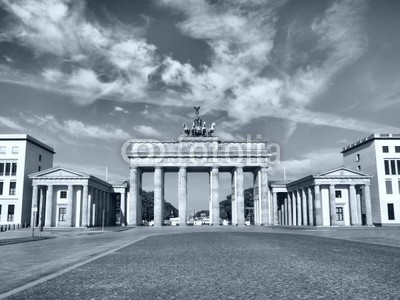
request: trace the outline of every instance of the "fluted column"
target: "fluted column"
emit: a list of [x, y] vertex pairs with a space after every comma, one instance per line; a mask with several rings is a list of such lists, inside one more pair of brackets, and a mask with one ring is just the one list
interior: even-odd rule
[[43, 221], [44, 207], [44, 186], [40, 186], [39, 189], [39, 206], [38, 221], [38, 226], [41, 227], [44, 220]]
[[313, 226], [314, 224], [314, 217], [313, 200], [313, 196], [311, 187], [308, 187], [307, 189], [307, 193], [308, 209], [308, 213], [309, 217], [308, 220], [308, 224], [309, 226]]
[[67, 196], [67, 200], [66, 217], [66, 226], [68, 227], [72, 227], [73, 211], [73, 185], [69, 184], [71, 185], [68, 185]]
[[82, 227], [87, 227], [88, 225], [88, 186], [86, 183], [84, 186], [83, 184], [82, 202]]
[[292, 212], [292, 197], [290, 193], [287, 193], [288, 201], [288, 225], [293, 225]]
[[231, 192], [231, 219], [232, 225], [237, 225], [237, 199], [236, 195], [237, 191], [236, 186], [237, 177], [236, 170], [235, 170], [231, 172], [231, 187], [232, 191]]
[[53, 204], [53, 185], [49, 185], [47, 186], [46, 203], [46, 208], [45, 223], [45, 227], [50, 227], [52, 226], [52, 222]]
[[286, 198], [284, 198], [284, 221], [285, 225], [288, 225], [289, 221], [288, 220], [288, 199]]
[[261, 167], [260, 170], [260, 177], [261, 175], [260, 183], [260, 187], [261, 191], [260, 195], [261, 199], [260, 198], [261, 204], [261, 225], [265, 225], [266, 226], [270, 225], [270, 214], [269, 216], [270, 206], [268, 196], [268, 178], [267, 167]]
[[261, 179], [259, 175], [260, 174], [260, 170], [258, 169], [253, 172], [253, 189], [254, 209], [254, 221], [255, 225], [259, 225], [261, 224], [260, 217], [260, 209], [261, 211], [260, 204], [260, 179]]
[[164, 219], [163, 212], [164, 214], [163, 201], [163, 169], [160, 167], [156, 167], [154, 173], [154, 226], [162, 226], [164, 222], [163, 223]]
[[330, 186], [329, 184], [329, 196], [330, 214], [330, 225], [333, 226], [337, 225], [336, 206], [335, 191], [335, 187], [332, 183]]
[[363, 197], [365, 202], [366, 218], [366, 224], [367, 226], [371, 226], [373, 225], [372, 216], [371, 195], [370, 197], [370, 186], [369, 184], [365, 184], [363, 190]]
[[357, 205], [356, 200], [357, 202], [356, 189], [354, 184], [350, 184], [349, 187], [349, 193], [350, 211], [350, 217], [351, 225], [356, 225], [358, 222]]
[[317, 226], [322, 226], [323, 224], [322, 211], [321, 196], [320, 189], [320, 185], [315, 185], [314, 188], [314, 206], [315, 224]]
[[296, 190], [297, 206], [297, 225], [300, 226], [302, 225], [302, 210], [301, 199], [301, 194], [299, 190]]
[[139, 195], [138, 174], [138, 168], [135, 166], [131, 166], [130, 169], [130, 176], [129, 197], [129, 206], [128, 221], [128, 225], [131, 226], [136, 226], [137, 224], [138, 215], [137, 208], [139, 199]]
[[236, 224], [240, 226], [245, 224], [244, 209], [244, 181], [243, 168], [241, 167], [236, 167], [236, 191], [237, 211], [237, 220]]
[[308, 222], [307, 209], [307, 198], [306, 193], [304, 188], [301, 189], [302, 205], [302, 224], [303, 226], [307, 226]]
[[35, 184], [33, 184], [32, 193], [31, 214], [31, 227], [32, 227], [36, 226], [35, 221], [36, 218], [34, 217], [37, 215], [38, 205], [38, 186]]
[[277, 194], [276, 192], [272, 192], [273, 209], [274, 210], [273, 215], [274, 219], [273, 221], [273, 225], [277, 225], [278, 221], [277, 223], [278, 215], [278, 199]]
[[293, 226], [297, 226], [298, 225], [297, 220], [297, 193], [295, 191], [291, 191], [290, 193], [292, 198], [292, 222]]
[[179, 220], [179, 225], [182, 226], [186, 226], [187, 224], [187, 168], [185, 167], [180, 167], [178, 175], [178, 198]]
[[94, 188], [90, 187], [88, 193], [88, 197], [87, 214], [87, 223], [88, 227], [91, 226], [92, 226], [92, 213], [91, 215], [92, 209], [93, 193], [93, 189]]
[[120, 220], [121, 226], [126, 226], [126, 196], [125, 192], [121, 192], [120, 195]]
[[212, 167], [212, 169], [210, 174], [210, 178], [211, 204], [210, 202], [211, 207], [210, 224], [213, 225], [220, 225], [220, 219], [219, 214], [220, 216], [219, 205], [219, 168], [217, 167]]

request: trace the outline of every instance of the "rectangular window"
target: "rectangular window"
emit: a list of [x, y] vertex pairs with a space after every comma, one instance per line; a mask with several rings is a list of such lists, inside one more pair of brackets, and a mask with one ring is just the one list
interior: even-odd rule
[[385, 175], [390, 175], [389, 161], [387, 160], [384, 161], [385, 169]]
[[344, 220], [343, 215], [343, 207], [336, 207], [337, 222], [338, 221], [342, 221]]
[[392, 180], [388, 179], [387, 178], [385, 182], [386, 186], [386, 194], [391, 194], [393, 193], [392, 186]]
[[17, 163], [12, 163], [12, 169], [11, 174], [12, 176], [16, 176], [17, 170]]
[[38, 172], [42, 171], [41, 170], [41, 166], [38, 166]]
[[[3, 195], [3, 190], [4, 182], [1, 181], [0, 184], [0, 195]], [[400, 185], [400, 180], [399, 183]]]
[[12, 146], [12, 154], [18, 154], [19, 152], [19, 147], [18, 146], [14, 146], [13, 148]]
[[14, 213], [15, 205], [8, 205], [8, 210], [7, 221], [11, 222], [14, 221]]
[[335, 198], [342, 198], [342, 191], [338, 190], [336, 190], [335, 193]]
[[383, 153], [388, 153], [389, 151], [389, 147], [387, 146], [382, 146], [382, 149]]
[[43, 161], [42, 160], [42, 155], [39, 155], [39, 162]]
[[395, 160], [391, 160], [390, 162], [391, 166], [391, 173], [392, 175], [396, 175], [396, 162]]
[[10, 176], [11, 168], [11, 163], [6, 163], [5, 174], [5, 176]]
[[15, 195], [16, 193], [16, 182], [14, 181], [12, 182], [10, 182], [9, 193], [9, 195]]
[[62, 221], [66, 221], [66, 208], [59, 208], [59, 219], [57, 220]]
[[60, 194], [60, 198], [62, 199], [66, 199], [67, 197], [67, 191], [61, 191]]
[[400, 160], [395, 161], [397, 162], [397, 174], [399, 174], [400, 176]]
[[361, 165], [358, 165], [357, 168], [357, 170], [361, 170]]
[[400, 146], [395, 146], [395, 151], [396, 153], [400, 153]]
[[388, 214], [388, 220], [395, 220], [394, 208], [394, 204], [387, 204]]
[[359, 162], [360, 160], [360, 154], [356, 154], [356, 162]]
[[398, 181], [398, 185], [399, 193], [400, 195], [400, 178]]
[[6, 152], [6, 147], [5, 146], [1, 146], [0, 149], [0, 154], [5, 154]]
[[4, 174], [5, 164], [4, 163], [0, 163], [0, 176], [3, 176]]

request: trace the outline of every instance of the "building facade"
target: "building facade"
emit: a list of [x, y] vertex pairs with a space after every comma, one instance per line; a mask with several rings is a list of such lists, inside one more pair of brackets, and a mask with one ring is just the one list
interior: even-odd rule
[[[79, 227], [102, 226], [116, 225], [116, 214], [114, 191], [112, 185], [96, 177], [72, 170], [61, 167], [55, 167], [29, 175], [32, 180], [33, 191], [32, 194], [32, 218], [31, 223], [36, 226], [55, 227]], [[122, 191], [122, 187], [117, 187]]]
[[19, 224], [23, 226], [30, 224], [32, 191], [32, 182], [28, 174], [53, 167], [53, 160], [54, 150], [49, 146], [26, 134], [0, 134], [0, 224]]
[[[372, 214], [370, 192], [370, 180], [371, 176], [360, 171], [350, 169], [346, 167], [340, 167], [330, 171], [308, 176], [285, 184], [279, 183], [271, 183], [270, 187], [273, 200], [278, 208], [278, 214], [276, 217], [281, 225], [305, 226], [329, 226], [372, 225]], [[279, 193], [283, 193], [284, 198], [279, 201], [278, 197]]]
[[365, 138], [343, 148], [342, 152], [344, 164], [354, 169], [362, 171], [372, 175], [371, 182], [371, 195], [373, 223], [377, 225], [396, 225], [400, 224], [400, 134], [373, 134]]

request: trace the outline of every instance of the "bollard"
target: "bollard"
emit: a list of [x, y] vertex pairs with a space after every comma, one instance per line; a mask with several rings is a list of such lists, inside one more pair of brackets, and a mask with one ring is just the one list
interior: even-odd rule
[[17, 227], [18, 231], [20, 228], [20, 224], [18, 222]]
[[10, 232], [11, 228], [11, 224], [8, 224], [8, 229]]
[[23, 228], [27, 228], [27, 225], [25, 221], [24, 226]]
[[3, 225], [0, 225], [0, 232], [3, 232]]

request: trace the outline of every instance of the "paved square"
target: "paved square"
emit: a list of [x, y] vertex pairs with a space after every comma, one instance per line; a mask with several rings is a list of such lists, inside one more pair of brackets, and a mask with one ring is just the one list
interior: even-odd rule
[[296, 234], [287, 234], [280, 232], [252, 232], [248, 230], [231, 230], [223, 232], [215, 231], [211, 232], [173, 233], [149, 237], [50, 280], [13, 296], [8, 299], [237, 299], [241, 298], [250, 299], [394, 299], [400, 295], [400, 280], [398, 274], [400, 267], [400, 248]]

